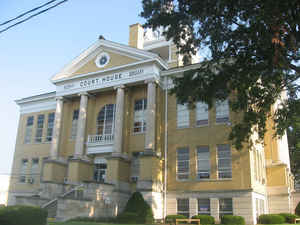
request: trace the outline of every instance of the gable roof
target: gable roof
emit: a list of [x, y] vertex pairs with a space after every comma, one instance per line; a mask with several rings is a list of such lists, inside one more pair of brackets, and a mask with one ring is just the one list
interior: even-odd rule
[[72, 74], [74, 71], [74, 69], [77, 65], [77, 69], [81, 67], [79, 64], [85, 59], [98, 51], [102, 51], [99, 49], [104, 48], [116, 52], [120, 53], [120, 55], [125, 55], [132, 58], [136, 59], [142, 63], [146, 61], [153, 61], [157, 63], [163, 70], [168, 69], [167, 63], [157, 54], [140, 49], [139, 49], [122, 44], [102, 39], [99, 39], [87, 49], [65, 66], [63, 68], [61, 71], [52, 76], [50, 80], [54, 83], [58, 82], [61, 80], [65, 80], [72, 77], [73, 78]]

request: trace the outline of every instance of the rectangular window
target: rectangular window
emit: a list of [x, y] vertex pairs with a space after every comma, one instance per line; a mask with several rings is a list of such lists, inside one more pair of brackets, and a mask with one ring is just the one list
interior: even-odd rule
[[207, 146], [201, 146], [197, 148], [197, 178], [200, 179], [209, 179], [210, 177], [210, 156], [209, 147]]
[[133, 155], [131, 163], [131, 177], [132, 181], [137, 181], [139, 177], [140, 167], [139, 152], [135, 152], [135, 154], [133, 154]]
[[210, 199], [198, 199], [198, 214], [206, 215], [210, 215]]
[[229, 109], [228, 100], [223, 100], [225, 101], [216, 101], [216, 123], [225, 123], [229, 122]]
[[31, 142], [32, 132], [34, 120], [34, 118], [35, 117], [31, 116], [27, 118], [26, 128], [25, 132], [25, 136], [24, 143], [29, 143]]
[[71, 134], [71, 139], [75, 139], [76, 137], [78, 122], [79, 114], [79, 110], [77, 109], [78, 110], [74, 110], [73, 113], [72, 123]]
[[22, 159], [21, 164], [20, 171], [19, 182], [24, 183], [26, 182], [26, 176], [28, 161], [27, 159]]
[[146, 130], [146, 117], [147, 103], [147, 99], [141, 99], [135, 101], [134, 110], [134, 127], [133, 129], [134, 133], [144, 133]]
[[229, 145], [227, 144], [223, 144], [221, 145], [217, 145], [217, 149], [218, 165], [218, 177], [219, 179], [226, 178], [232, 178], [232, 163], [231, 150]]
[[46, 141], [50, 142], [51, 140], [52, 142], [53, 129], [54, 127], [55, 113], [51, 113], [49, 114], [48, 115], [48, 119], [47, 134]]
[[104, 183], [106, 179], [107, 163], [105, 162], [101, 162], [103, 163], [99, 163], [95, 164], [94, 173], [94, 180], [97, 182]]
[[186, 103], [184, 104], [177, 104], [177, 126], [178, 128], [182, 128], [189, 127], [189, 113], [188, 104]]
[[222, 198], [224, 199], [219, 199], [219, 210], [220, 218], [224, 215], [233, 215], [233, 207], [232, 198]]
[[36, 180], [39, 175], [39, 160], [38, 158], [34, 158], [33, 160], [32, 158], [31, 173], [32, 183]]
[[177, 199], [177, 215], [183, 215], [187, 217], [188, 219], [189, 217], [189, 199]]
[[196, 126], [203, 126], [208, 125], [209, 113], [208, 109], [208, 105], [206, 103], [202, 102], [197, 102], [196, 105]]
[[187, 180], [189, 177], [189, 149], [187, 148], [180, 148], [182, 149], [177, 149], [177, 180]]
[[42, 142], [43, 131], [44, 123], [44, 115], [38, 115], [37, 126], [36, 131], [35, 142], [39, 143]]

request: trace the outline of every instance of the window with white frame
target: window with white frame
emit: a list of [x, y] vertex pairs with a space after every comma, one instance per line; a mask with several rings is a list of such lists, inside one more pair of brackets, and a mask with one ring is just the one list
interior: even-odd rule
[[206, 103], [202, 102], [197, 102], [196, 105], [196, 126], [203, 126], [208, 125], [209, 116], [208, 105]]
[[108, 104], [104, 106], [98, 114], [96, 128], [98, 136], [99, 135], [103, 135], [105, 139], [106, 138], [111, 138], [105, 136], [113, 135], [114, 129], [115, 110], [115, 104]]
[[197, 178], [200, 179], [209, 179], [210, 177], [210, 155], [209, 146], [201, 146], [197, 147]]
[[218, 165], [218, 177], [219, 179], [228, 178], [232, 178], [232, 159], [230, 145], [226, 144], [220, 144], [222, 145], [217, 145], [217, 149]]
[[189, 199], [187, 198], [178, 198], [177, 201], [177, 215], [183, 215], [187, 217], [188, 219], [189, 217]]
[[29, 116], [27, 119], [26, 125], [25, 136], [24, 143], [30, 143], [31, 141], [33, 126], [34, 120], [34, 116]]
[[35, 138], [35, 142], [39, 143], [42, 142], [43, 131], [44, 125], [44, 115], [38, 115], [37, 123], [36, 132]]
[[189, 127], [189, 113], [188, 104], [186, 103], [184, 104], [177, 104], [177, 126], [178, 128], [182, 128]]
[[32, 159], [31, 170], [31, 179], [32, 177], [34, 182], [35, 178], [37, 178], [39, 174], [39, 158], [34, 158]]
[[71, 134], [71, 139], [75, 139], [76, 138], [77, 130], [78, 122], [79, 114], [79, 110], [77, 109], [73, 111], [72, 123]]
[[198, 214], [205, 215], [210, 215], [210, 199], [199, 198], [198, 200], [197, 198], [198, 202]]
[[133, 181], [137, 181], [139, 177], [140, 169], [140, 163], [139, 154], [141, 153], [137, 152], [134, 152], [131, 160], [131, 180]]
[[140, 100], [136, 100], [134, 106], [134, 123], [133, 132], [136, 133], [142, 133], [146, 131], [146, 117], [147, 103], [147, 99], [138, 99]]
[[98, 158], [95, 160], [94, 171], [94, 180], [97, 182], [104, 183], [106, 179], [107, 163], [106, 159], [104, 158]]
[[27, 159], [22, 159], [21, 163], [20, 170], [19, 182], [24, 183], [26, 182], [26, 175], [27, 171], [28, 161]]
[[216, 123], [225, 123], [229, 122], [229, 107], [228, 100], [223, 100], [225, 101], [216, 101]]
[[47, 128], [47, 132], [46, 141], [48, 142], [52, 141], [53, 129], [54, 127], [55, 113], [49, 113], [48, 116]]
[[233, 215], [233, 207], [232, 198], [221, 198], [223, 199], [219, 199], [219, 210], [220, 218], [224, 215]]
[[177, 180], [187, 180], [189, 177], [189, 149], [187, 148], [179, 148], [181, 149], [177, 149]]

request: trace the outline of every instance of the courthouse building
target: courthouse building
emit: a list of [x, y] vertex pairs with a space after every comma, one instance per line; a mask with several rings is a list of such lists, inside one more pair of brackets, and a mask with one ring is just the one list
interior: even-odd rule
[[[196, 56], [192, 57], [190, 65], [183, 66], [182, 58], [172, 41], [167, 41], [159, 31], [144, 30], [138, 23], [129, 27], [129, 46], [106, 40], [102, 36], [91, 46], [50, 79], [57, 91], [20, 99], [16, 101], [20, 108], [20, 117], [11, 180], [9, 191], [9, 204], [20, 204], [39, 205], [49, 210], [49, 216], [64, 219], [80, 216], [114, 216], [122, 210], [131, 194], [136, 191], [140, 191], [153, 210], [155, 218], [159, 219], [171, 214], [182, 214], [190, 217], [199, 214], [210, 214], [218, 221], [223, 214], [243, 215], [247, 223], [256, 223], [256, 219], [260, 214], [269, 213], [289, 212], [292, 210], [291, 197], [293, 178], [290, 169], [287, 140], [286, 135], [279, 139], [273, 139], [272, 120], [268, 122], [265, 143], [252, 146], [246, 143], [241, 151], [237, 151], [229, 142], [227, 138], [231, 127], [238, 119], [239, 115], [230, 111], [228, 105], [228, 100], [215, 103], [211, 110], [203, 102], [197, 102], [195, 108], [191, 109], [185, 104], [177, 104], [176, 97], [168, 92], [173, 85], [172, 79], [177, 76], [182, 76], [185, 71], [200, 67]], [[252, 141], [257, 138], [253, 134]]]

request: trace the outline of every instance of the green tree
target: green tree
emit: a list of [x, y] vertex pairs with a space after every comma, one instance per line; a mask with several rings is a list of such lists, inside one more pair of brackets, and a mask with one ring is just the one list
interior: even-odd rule
[[299, 182], [300, 180], [300, 114], [299, 112], [299, 116], [293, 119], [293, 123], [292, 123], [291, 127], [288, 128], [287, 131], [288, 140], [290, 157], [291, 163], [291, 170], [295, 177], [296, 182]]
[[[241, 149], [243, 142], [248, 140], [255, 126], [262, 141], [266, 130], [266, 122], [269, 117], [274, 118], [276, 135], [282, 136], [286, 129], [291, 126], [291, 118], [300, 112], [299, 91], [300, 63], [300, 0], [294, 0], [198, 0], [143, 0], [143, 10], [141, 14], [146, 20], [145, 26], [155, 29], [159, 27], [165, 28], [164, 35], [169, 39], [173, 39], [181, 54], [185, 55], [184, 62], [188, 63], [189, 56], [199, 51], [203, 57], [200, 68], [192, 71], [185, 72], [183, 77], [174, 79], [175, 86], [172, 91], [177, 97], [181, 103], [187, 102], [192, 105], [196, 101], [205, 101], [211, 108], [215, 100], [225, 100], [234, 92], [234, 98], [230, 98], [230, 108], [236, 112], [243, 112], [241, 120], [233, 124], [229, 138], [237, 148]], [[284, 92], [289, 98], [282, 98], [281, 106], [272, 111], [272, 107], [282, 96]]]

